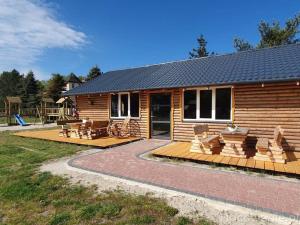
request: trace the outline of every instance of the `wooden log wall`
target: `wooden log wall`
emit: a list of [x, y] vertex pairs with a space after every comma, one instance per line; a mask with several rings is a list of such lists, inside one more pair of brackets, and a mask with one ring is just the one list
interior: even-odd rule
[[297, 151], [300, 151], [300, 87], [296, 85], [296, 82], [286, 82], [288, 83], [266, 84], [262, 88], [262, 84], [252, 85], [240, 85], [235, 87], [235, 123], [242, 127], [250, 127], [250, 134], [248, 139], [248, 143], [253, 146], [256, 144], [256, 137], [262, 137], [273, 138], [274, 128], [279, 125], [284, 129], [284, 142], [285, 149]]
[[[110, 120], [110, 94], [102, 94], [101, 96], [99, 95], [81, 96], [77, 96], [76, 100], [77, 102], [77, 107], [80, 119], [83, 119], [87, 117], [92, 120]], [[146, 138], [148, 134], [147, 131], [147, 121], [148, 117], [147, 102], [147, 92], [140, 92], [140, 119], [134, 119], [131, 123], [131, 128], [132, 134]], [[114, 122], [121, 122], [123, 119], [114, 119]]]
[[[286, 150], [300, 151], [300, 86], [296, 86], [296, 82], [285, 82], [287, 83], [265, 84], [262, 88], [262, 84], [248, 85], [238, 85], [233, 88], [234, 96], [234, 121], [238, 126], [250, 128], [250, 132], [246, 143], [251, 147], [254, 148], [258, 137], [273, 138], [274, 128], [279, 125], [285, 130], [283, 143]], [[182, 122], [182, 90], [176, 90], [174, 98], [174, 140], [185, 141], [189, 141], [193, 139], [192, 125], [198, 123], [190, 122]], [[217, 133], [226, 127], [226, 123], [210, 122], [209, 127], [212, 133]]]
[[88, 95], [81, 96], [77, 96], [76, 98], [77, 108], [79, 115], [80, 118], [83, 119], [87, 117], [92, 120], [108, 120], [109, 118], [109, 114], [108, 99], [109, 95], [107, 94], [102, 94], [101, 96], [99, 95], [94, 95], [86, 96]]
[[[178, 89], [174, 91], [174, 101], [173, 99], [174, 105], [174, 109], [173, 113], [174, 121], [174, 126], [173, 130], [174, 140], [181, 141], [190, 141], [195, 138], [194, 137], [193, 130], [192, 126], [195, 124], [201, 124], [201, 122], [185, 122], [183, 121], [182, 102], [182, 94], [183, 90], [182, 89]], [[217, 133], [226, 127], [226, 123], [208, 123], [209, 125], [210, 134], [214, 134]]]
[[[284, 136], [284, 145], [286, 150], [300, 151], [300, 86], [296, 86], [296, 82], [285, 82], [287, 83], [269, 84], [264, 84], [263, 88], [261, 84], [247, 85], [238, 85], [233, 88], [234, 96], [234, 121], [238, 126], [250, 128], [250, 133], [247, 142], [250, 147], [254, 147], [258, 136], [259, 137], [273, 138], [274, 128], [280, 124], [285, 131]], [[95, 120], [105, 120], [109, 119], [109, 109], [110, 103], [109, 94], [106, 95], [78, 96], [77, 99], [79, 114], [81, 118], [88, 117]], [[193, 139], [192, 125], [202, 122], [184, 122], [182, 116], [182, 89], [174, 90], [173, 100], [174, 106], [172, 110], [174, 120], [172, 124], [172, 129], [174, 140], [181, 141], [189, 141]], [[136, 120], [135, 126], [139, 129], [142, 137], [148, 138], [150, 126], [149, 123], [149, 92], [145, 91], [140, 93], [140, 118]], [[209, 128], [212, 134], [218, 133], [226, 127], [227, 122], [209, 122]], [[94, 105], [88, 104], [91, 99]]]

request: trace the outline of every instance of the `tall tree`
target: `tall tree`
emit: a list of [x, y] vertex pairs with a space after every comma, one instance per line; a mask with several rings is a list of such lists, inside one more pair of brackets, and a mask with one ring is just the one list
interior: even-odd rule
[[87, 76], [87, 80], [90, 80], [95, 78], [101, 75], [102, 73], [99, 67], [97, 65], [93, 67], [92, 67], [89, 72]]
[[18, 71], [14, 69], [12, 71], [8, 72], [9, 71], [5, 71], [1, 74], [0, 75], [0, 104], [2, 108], [4, 104], [3, 102], [5, 97], [8, 96], [18, 96], [22, 95], [22, 77]]
[[[261, 48], [278, 46], [287, 44], [291, 44], [299, 42], [299, 39], [296, 38], [296, 36], [299, 32], [300, 20], [300, 13], [293, 18], [286, 21], [284, 27], [281, 27], [279, 22], [275, 21], [271, 24], [268, 23], [264, 21], [261, 21], [258, 27], [258, 29], [260, 36], [260, 40], [256, 47], [257, 48]], [[247, 42], [241, 39], [237, 38], [235, 39], [234, 40], [234, 47], [235, 47], [237, 51], [243, 51], [252, 48], [252, 46]]]
[[254, 48], [251, 44], [244, 40], [243, 39], [235, 38], [234, 41], [234, 48], [238, 51], [243, 51], [250, 50]]
[[25, 106], [30, 108], [35, 107], [38, 102], [38, 95], [39, 89], [37, 81], [35, 78], [34, 73], [31, 71], [29, 71], [27, 75], [24, 77], [23, 82], [24, 90], [24, 94], [22, 97]]
[[194, 47], [190, 53], [189, 51], [190, 59], [194, 58], [198, 58], [205, 57], [209, 55], [209, 53], [206, 48], [207, 42], [204, 37], [205, 36], [201, 34], [199, 38], [197, 38], [198, 45], [200, 45], [195, 49]]
[[52, 76], [50, 80], [48, 81], [47, 88], [47, 93], [48, 97], [50, 97], [54, 99], [54, 101], [56, 101], [60, 98], [62, 93], [64, 90], [65, 85], [65, 81], [63, 76], [59, 74], [52, 74]]

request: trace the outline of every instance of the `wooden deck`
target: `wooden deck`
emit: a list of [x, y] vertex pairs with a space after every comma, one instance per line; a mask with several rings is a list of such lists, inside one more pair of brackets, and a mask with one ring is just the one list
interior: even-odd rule
[[254, 169], [270, 171], [283, 173], [294, 174], [300, 175], [300, 152], [288, 152], [284, 155], [287, 160], [287, 164], [283, 164], [253, 160], [254, 150], [247, 152], [248, 157], [247, 159], [218, 155], [220, 154], [209, 155], [198, 153], [193, 153], [189, 151], [191, 144], [190, 142], [174, 142], [170, 144], [157, 149], [151, 152], [153, 155], [163, 157], [179, 158], [180, 159], [190, 160], [202, 162], [206, 162], [227, 165]]
[[134, 141], [138, 140], [141, 138], [133, 137], [126, 138], [106, 137], [102, 137], [97, 139], [91, 140], [83, 139], [69, 138], [61, 137], [57, 134], [59, 134], [59, 130], [42, 130], [40, 131], [30, 131], [18, 132], [14, 134], [17, 136], [40, 139], [53, 141], [66, 143], [70, 143], [79, 145], [83, 145], [96, 147], [101, 148], [106, 148], [117, 145], [124, 144]]

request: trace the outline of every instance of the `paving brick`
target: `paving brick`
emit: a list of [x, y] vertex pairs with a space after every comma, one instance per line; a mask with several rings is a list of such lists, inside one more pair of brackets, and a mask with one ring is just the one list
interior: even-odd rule
[[262, 177], [257, 177], [243, 174], [191, 167], [184, 165], [177, 165], [161, 162], [141, 159], [138, 155], [148, 150], [149, 151], [165, 144], [165, 141], [155, 140], [144, 140], [109, 149], [103, 152], [95, 153], [91, 155], [81, 156], [69, 162], [71, 166], [119, 177], [167, 188], [181, 191], [197, 195], [242, 205], [257, 209], [261, 209], [300, 218], [300, 183], [287, 181], [278, 180]]

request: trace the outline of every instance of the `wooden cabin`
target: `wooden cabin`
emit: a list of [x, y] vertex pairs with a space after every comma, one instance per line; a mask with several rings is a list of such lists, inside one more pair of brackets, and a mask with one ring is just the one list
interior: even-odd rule
[[275, 127], [279, 125], [285, 130], [284, 141], [285, 150], [300, 151], [300, 44], [292, 44], [279, 47], [261, 49], [216, 56], [153, 65], [107, 72], [99, 77], [65, 93], [66, 96], [75, 96], [80, 117], [98, 120], [109, 120], [120, 121], [130, 115], [139, 125], [141, 136], [145, 138], [159, 138], [177, 141], [190, 141], [193, 137], [193, 131], [192, 126], [195, 124], [208, 123], [210, 132], [217, 133], [226, 127], [228, 123], [234, 123], [239, 126], [249, 128], [250, 132], [246, 143], [253, 148], [258, 137], [272, 137]]

